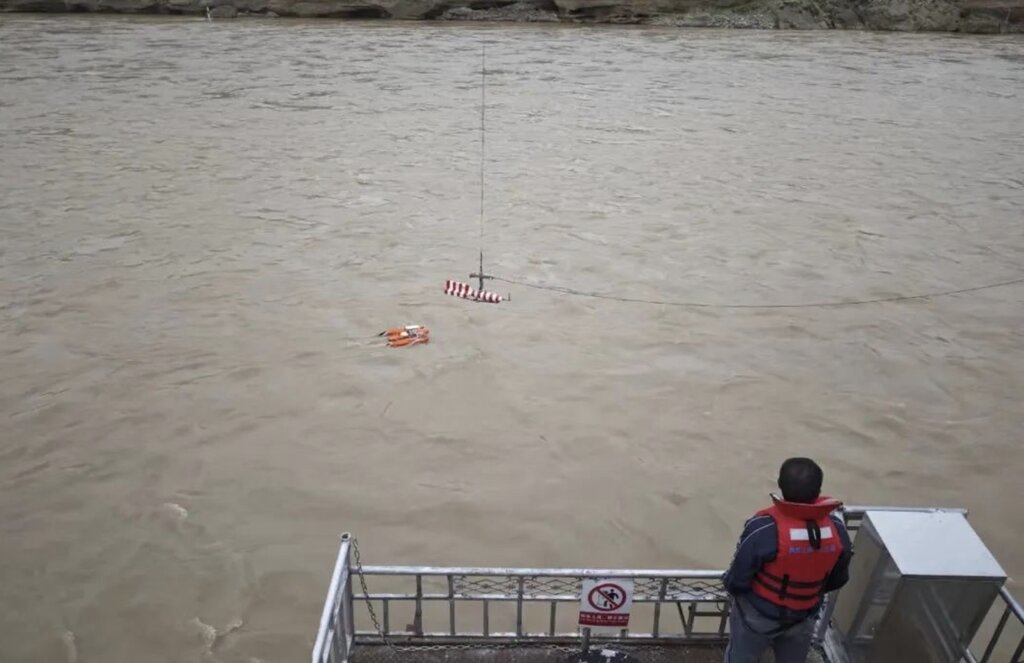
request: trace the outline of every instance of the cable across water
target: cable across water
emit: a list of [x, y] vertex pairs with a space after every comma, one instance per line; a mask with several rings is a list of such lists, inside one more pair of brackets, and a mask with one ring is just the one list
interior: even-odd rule
[[721, 303], [690, 301], [677, 301], [625, 296], [581, 290], [561, 286], [525, 281], [520, 279], [492, 276], [493, 280], [538, 290], [553, 292], [573, 296], [621, 302], [687, 308], [724, 309], [795, 309], [847, 307], [938, 298], [1024, 284], [1024, 277], [976, 286], [949, 290], [855, 300], [840, 300], [809, 302], [775, 303], [758, 304], [746, 303]]

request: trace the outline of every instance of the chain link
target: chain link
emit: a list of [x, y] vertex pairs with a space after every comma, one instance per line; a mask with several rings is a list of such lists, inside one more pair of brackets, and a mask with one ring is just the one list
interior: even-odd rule
[[363, 596], [371, 621], [379, 636], [382, 644], [390, 648], [394, 648], [393, 644], [389, 642], [379, 621], [372, 603], [370, 599], [366, 581], [362, 566], [360, 550], [356, 538], [352, 536], [351, 543], [354, 554], [355, 570], [360, 583]]

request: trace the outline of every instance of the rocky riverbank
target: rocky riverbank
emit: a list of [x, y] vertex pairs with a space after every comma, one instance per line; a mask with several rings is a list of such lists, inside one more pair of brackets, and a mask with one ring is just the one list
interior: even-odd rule
[[771, 29], [853, 29], [891, 31], [933, 31], [979, 33], [1024, 33], [1024, 0], [82, 0], [0, 0], [0, 12], [87, 12], [179, 14], [207, 14], [212, 18], [232, 18], [240, 16], [404, 19], [649, 24], [666, 26]]

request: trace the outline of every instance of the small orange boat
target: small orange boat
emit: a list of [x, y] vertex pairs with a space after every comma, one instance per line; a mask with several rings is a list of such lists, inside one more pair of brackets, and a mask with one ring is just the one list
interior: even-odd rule
[[421, 325], [408, 325], [401, 327], [391, 328], [379, 334], [379, 336], [386, 336], [388, 347], [402, 347], [422, 343], [428, 343], [430, 334], [429, 329]]

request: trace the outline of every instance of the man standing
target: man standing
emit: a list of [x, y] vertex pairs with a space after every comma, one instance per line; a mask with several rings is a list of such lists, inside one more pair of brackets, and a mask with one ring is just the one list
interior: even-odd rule
[[781, 465], [778, 482], [783, 498], [772, 495], [773, 506], [759, 512], [746, 523], [731, 565], [723, 580], [726, 589], [733, 598], [729, 620], [730, 638], [724, 663], [757, 663], [766, 649], [773, 648], [776, 663], [805, 663], [809, 651], [815, 620], [824, 594], [842, 587], [847, 582], [852, 546], [842, 519], [831, 513], [843, 505], [838, 500], [820, 496], [824, 472], [813, 460], [806, 458], [789, 458]]

